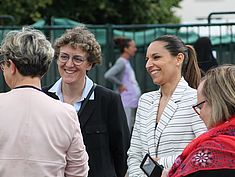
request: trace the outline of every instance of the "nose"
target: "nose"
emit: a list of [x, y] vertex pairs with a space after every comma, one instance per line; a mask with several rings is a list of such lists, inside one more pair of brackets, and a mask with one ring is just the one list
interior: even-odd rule
[[149, 59], [146, 61], [145, 68], [147, 69], [152, 66], [152, 62], [151, 59]]
[[66, 63], [66, 66], [74, 66], [73, 59], [71, 56]]

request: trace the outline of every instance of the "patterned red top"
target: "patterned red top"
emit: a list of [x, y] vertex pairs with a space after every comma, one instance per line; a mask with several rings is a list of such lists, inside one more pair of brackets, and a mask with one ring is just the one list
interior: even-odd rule
[[202, 170], [230, 169], [235, 169], [235, 115], [230, 120], [211, 129], [207, 132], [195, 139], [187, 146], [183, 152], [175, 161], [169, 173], [169, 177], [182, 177], [193, 173]]

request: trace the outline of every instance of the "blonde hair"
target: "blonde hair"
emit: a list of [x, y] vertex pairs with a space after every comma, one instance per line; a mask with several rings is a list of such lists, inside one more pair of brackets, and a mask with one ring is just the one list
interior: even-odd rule
[[225, 122], [234, 114], [235, 114], [235, 65], [221, 65], [221, 66], [211, 69], [207, 72], [203, 80], [205, 80], [202, 91], [203, 96], [204, 96], [208, 103], [211, 107], [212, 108], [211, 117], [209, 121], [209, 127], [213, 127], [217, 125], [218, 124]]

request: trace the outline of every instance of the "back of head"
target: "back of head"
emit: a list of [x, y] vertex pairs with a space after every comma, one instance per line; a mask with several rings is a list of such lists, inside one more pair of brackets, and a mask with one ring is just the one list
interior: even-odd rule
[[199, 65], [201, 69], [205, 72], [210, 68], [213, 66], [217, 66], [218, 65], [215, 58], [214, 57], [212, 51], [213, 51], [212, 46], [212, 44], [210, 38], [206, 37], [202, 37], [198, 38], [196, 42], [195, 42], [193, 46], [194, 46], [196, 52]]
[[64, 34], [56, 40], [54, 46], [55, 52], [55, 56], [57, 59], [60, 52], [60, 48], [63, 46], [68, 45], [76, 49], [76, 48], [80, 47], [79, 48], [88, 54], [87, 58], [88, 62], [92, 64], [93, 68], [96, 64], [100, 64], [102, 60], [101, 49], [100, 45], [99, 44], [95, 38], [94, 34], [93, 34], [84, 26], [78, 26], [71, 29], [66, 30]]
[[235, 114], [235, 65], [221, 65], [221, 66], [211, 69], [207, 72], [204, 78], [205, 81], [203, 86], [202, 93], [205, 98], [212, 109], [212, 116], [209, 123], [211, 128], [212, 127], [220, 123], [222, 123], [228, 120], [231, 116]]
[[16, 31], [11, 31], [7, 33], [1, 44], [1, 53], [4, 57], [4, 60], [11, 60], [16, 66], [20, 74], [24, 76], [41, 77], [45, 74], [49, 67], [54, 55], [54, 50], [51, 45], [51, 43], [47, 40], [45, 36], [41, 31], [34, 29], [30, 27], [23, 27], [22, 30]]
[[163, 35], [153, 41], [161, 41], [167, 43], [167, 44], [165, 47], [171, 55], [175, 57], [180, 53], [182, 53], [184, 56], [184, 61], [182, 67], [182, 77], [183, 75], [185, 79], [192, 88], [197, 88], [199, 84], [201, 77], [201, 73], [199, 68], [197, 62], [196, 54], [192, 46], [185, 45], [183, 41], [181, 39], [174, 35]]
[[121, 54], [122, 53], [123, 53], [125, 48], [128, 48], [129, 47], [129, 43], [133, 40], [128, 38], [122, 37], [117, 37], [113, 39], [115, 40], [114, 41], [115, 47], [119, 48]]

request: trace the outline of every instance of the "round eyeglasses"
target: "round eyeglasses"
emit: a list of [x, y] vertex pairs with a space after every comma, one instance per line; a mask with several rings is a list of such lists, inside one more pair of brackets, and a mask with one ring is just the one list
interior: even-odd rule
[[75, 55], [70, 57], [70, 55], [64, 53], [60, 53], [58, 59], [61, 63], [64, 63], [69, 62], [67, 61], [71, 58], [74, 64], [74, 65], [78, 66], [82, 64], [86, 59], [85, 57], [79, 55]]
[[200, 115], [200, 112], [203, 105], [206, 101], [207, 100], [205, 100], [201, 102], [193, 106], [192, 106], [195, 112], [199, 115]]

